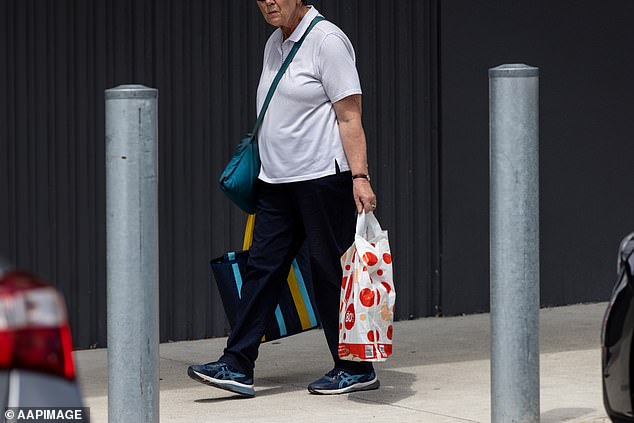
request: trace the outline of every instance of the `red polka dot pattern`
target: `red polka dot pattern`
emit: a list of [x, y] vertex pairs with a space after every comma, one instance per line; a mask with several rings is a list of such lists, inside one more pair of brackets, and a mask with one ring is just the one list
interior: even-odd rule
[[371, 307], [374, 303], [374, 291], [368, 288], [366, 288], [360, 291], [360, 300], [363, 306], [367, 307]]
[[390, 254], [388, 253], [384, 253], [383, 256], [383, 261], [387, 264], [391, 264], [392, 262], [392, 258]]
[[378, 342], [380, 338], [379, 332], [376, 330], [371, 330], [367, 332], [367, 337], [370, 342]]
[[370, 252], [366, 252], [363, 256], [363, 261], [369, 266], [373, 266], [377, 264], [378, 263], [378, 259], [376, 255]]

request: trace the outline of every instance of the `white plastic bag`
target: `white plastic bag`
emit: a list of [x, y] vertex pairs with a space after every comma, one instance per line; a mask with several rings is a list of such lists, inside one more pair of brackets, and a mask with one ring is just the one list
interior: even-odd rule
[[341, 359], [356, 361], [385, 361], [392, 353], [393, 321], [394, 307], [396, 294], [394, 288], [391, 256], [387, 232], [383, 230], [373, 213], [363, 213], [358, 216], [354, 243], [341, 258], [343, 274], [339, 318], [339, 341], [338, 354]]

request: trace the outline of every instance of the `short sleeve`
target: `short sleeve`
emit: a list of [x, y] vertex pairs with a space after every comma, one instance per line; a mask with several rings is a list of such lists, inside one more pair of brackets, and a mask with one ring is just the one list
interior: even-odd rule
[[343, 35], [335, 33], [331, 33], [324, 38], [318, 52], [318, 56], [316, 60], [317, 66], [317, 71], [319, 75], [326, 94], [332, 103], [334, 103], [350, 95], [362, 93], [359, 78], [355, 63], [355, 59], [354, 50], [349, 40]]

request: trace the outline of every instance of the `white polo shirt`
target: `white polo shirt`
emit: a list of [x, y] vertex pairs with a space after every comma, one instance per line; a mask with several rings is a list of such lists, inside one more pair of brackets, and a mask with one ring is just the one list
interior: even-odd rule
[[[281, 80], [273, 96], [258, 133], [259, 152], [262, 164], [259, 179], [269, 183], [284, 183], [315, 179], [336, 173], [335, 160], [341, 171], [349, 170], [342, 143], [333, 103], [353, 94], [361, 94], [360, 82], [355, 65], [354, 49], [349, 39], [338, 27], [327, 21], [320, 21], [309, 33]], [[272, 82], [295, 42], [299, 41], [311, 22], [320, 13], [313, 7], [308, 11], [290, 37], [285, 41], [279, 28], [269, 37], [264, 50], [263, 68], [257, 92], [257, 114], [260, 110]]]

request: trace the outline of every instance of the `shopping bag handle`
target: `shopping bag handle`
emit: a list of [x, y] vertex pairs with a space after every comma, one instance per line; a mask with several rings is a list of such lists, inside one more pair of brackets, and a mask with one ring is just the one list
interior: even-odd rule
[[243, 250], [247, 250], [251, 247], [253, 240], [253, 234], [256, 214], [249, 214], [245, 227], [243, 242]]
[[362, 213], [358, 214], [356, 226], [356, 234], [367, 240], [372, 239], [380, 235], [383, 231], [378, 221], [375, 216], [371, 211], [367, 213], [363, 209]]

